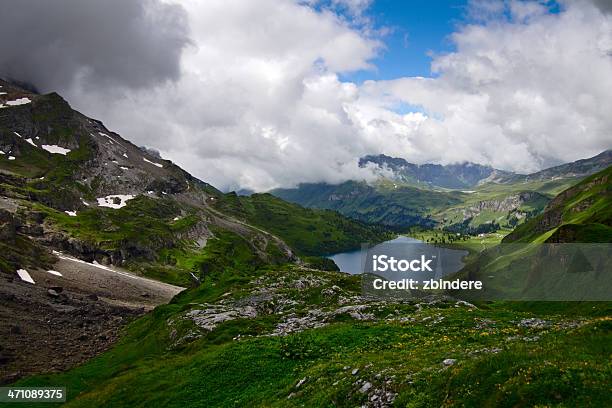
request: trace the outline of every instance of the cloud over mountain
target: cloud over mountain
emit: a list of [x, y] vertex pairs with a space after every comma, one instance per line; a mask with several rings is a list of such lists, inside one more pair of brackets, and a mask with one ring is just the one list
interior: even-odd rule
[[[7, 8], [12, 11], [0, 15], [0, 72], [33, 82], [44, 89], [57, 88], [77, 107], [138, 143], [157, 147], [162, 153], [199, 177], [223, 188], [248, 188], [258, 190], [316, 181], [340, 182], [349, 178], [367, 177], [372, 173], [358, 166], [359, 156], [384, 153], [419, 163], [429, 161], [446, 163], [468, 160], [516, 171], [533, 171], [550, 164], [590, 156], [611, 146], [612, 130], [612, 16], [586, 0], [566, 2], [558, 13], [537, 2], [473, 1], [468, 20], [450, 38], [457, 48], [453, 53], [433, 56], [432, 78], [409, 77], [358, 84], [341, 81], [342, 73], [375, 69], [373, 60], [384, 52], [384, 40], [370, 22], [363, 23], [370, 1], [347, 1], [233, 0], [181, 1], [179, 6], [162, 0], [118, 1], [114, 4], [57, 0], [55, 8], [71, 13], [55, 13], [47, 3], [28, 0]], [[44, 23], [36, 23], [44, 13], [50, 16]], [[13, 45], [6, 38], [20, 32]]]

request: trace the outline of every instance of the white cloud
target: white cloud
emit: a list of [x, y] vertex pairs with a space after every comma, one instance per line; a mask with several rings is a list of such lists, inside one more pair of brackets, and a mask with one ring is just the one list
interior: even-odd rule
[[344, 107], [356, 101], [358, 90], [354, 84], [339, 82], [336, 73], [370, 68], [369, 61], [383, 44], [364, 35], [329, 10], [318, 11], [291, 1], [235, 1], [230, 8], [226, 1], [181, 2], [190, 18], [192, 45], [183, 55], [181, 79], [174, 83], [162, 84], [154, 89], [135, 91], [114, 98], [113, 103], [101, 106], [98, 93], [84, 92], [78, 87], [71, 89], [70, 98], [86, 111], [103, 118], [106, 123], [137, 143], [156, 147], [165, 155], [203, 179], [223, 188], [247, 187], [261, 190], [298, 181], [342, 180], [362, 172], [355, 163], [364, 150]]
[[[561, 161], [570, 161], [596, 154], [612, 145], [612, 37], [612, 18], [584, 2], [567, 4], [567, 10], [559, 14], [546, 13], [540, 3], [506, 2], [508, 16], [462, 27], [452, 37], [458, 51], [434, 59], [432, 69], [438, 76], [434, 79], [408, 78], [364, 84], [362, 92], [366, 96], [361, 115], [369, 119], [389, 116], [386, 120], [400, 126], [396, 137], [405, 139], [403, 144], [391, 144], [381, 150], [417, 161], [428, 160], [447, 162], [466, 160], [488, 163], [501, 168], [527, 172]], [[430, 116], [415, 129], [404, 124], [405, 120], [401, 115], [388, 115], [390, 101], [421, 105]], [[388, 130], [375, 122], [369, 132], [388, 134]], [[494, 5], [500, 2], [485, 2]]]
[[[479, 19], [451, 35], [458, 51], [433, 59], [434, 78], [400, 78], [388, 81], [370, 81], [360, 86], [339, 81], [338, 73], [371, 68], [371, 61], [384, 44], [371, 36], [372, 28], [356, 25], [325, 7], [319, 12], [308, 6], [318, 2], [236, 0], [230, 4], [222, 0], [181, 1], [189, 19], [191, 43], [182, 53], [180, 77], [174, 82], [161, 82], [157, 87], [120, 93], [116, 88], [97, 90], [77, 85], [65, 91], [76, 107], [97, 118], [136, 143], [152, 146], [193, 174], [221, 188], [250, 188], [258, 190], [315, 181], [339, 182], [349, 178], [368, 177], [372, 172], [357, 167], [358, 157], [372, 153], [386, 153], [418, 162], [449, 162], [469, 160], [518, 171], [532, 171], [550, 163], [587, 157], [609, 147], [612, 140], [612, 17], [586, 2], [567, 3], [567, 11], [552, 15], [539, 3], [481, 1], [471, 14]], [[341, 5], [360, 17], [368, 1], [343, 1]], [[398, 103], [423, 107], [424, 113], [396, 114]]]

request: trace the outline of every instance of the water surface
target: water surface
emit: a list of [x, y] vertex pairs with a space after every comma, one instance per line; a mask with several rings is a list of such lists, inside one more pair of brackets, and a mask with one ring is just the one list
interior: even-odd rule
[[[361, 249], [335, 254], [327, 257], [333, 260], [342, 272], [346, 272], [352, 274], [361, 274], [363, 271], [363, 261], [362, 256], [364, 256]], [[421, 243], [422, 241], [412, 238], [404, 236], [399, 236], [397, 238], [383, 242], [369, 249], [371, 251], [375, 251], [389, 244]], [[405, 246], [409, 248], [412, 246]]]

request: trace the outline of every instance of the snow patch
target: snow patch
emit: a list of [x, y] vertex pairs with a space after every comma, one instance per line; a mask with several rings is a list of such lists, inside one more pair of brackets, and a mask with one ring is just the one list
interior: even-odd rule
[[128, 273], [116, 270], [108, 266], [102, 265], [95, 261], [91, 263], [75, 258], [65, 255], [57, 251], [52, 252], [61, 259], [68, 260], [91, 266], [118, 274], [124, 276], [134, 279], [143, 280], [147, 280], [147, 279], [132, 275]]
[[107, 138], [111, 141], [112, 144], [113, 142], [119, 144], [117, 141], [107, 134], [102, 132], [98, 132], [99, 134], [100, 135]]
[[71, 151], [72, 150], [68, 149], [55, 145], [44, 145], [44, 144], [40, 146], [45, 150], [51, 153], [56, 154], [60, 154], [65, 155]]
[[25, 140], [27, 141], [25, 142], [27, 142], [33, 146], [38, 147], [34, 142], [32, 139], [33, 138], [29, 138]]
[[119, 167], [123, 170], [130, 170], [128, 169], [130, 168], [121, 166]]
[[22, 137], [18, 132], [14, 131], [13, 133], [19, 137], [22, 138]]
[[0, 150], [0, 154], [5, 155], [5, 153], [4, 152]]
[[17, 159], [13, 156], [10, 156], [9, 155], [8, 160], [14, 160]]
[[8, 106], [15, 106], [27, 104], [31, 102], [31, 101], [29, 98], [25, 97], [24, 98], [20, 98], [15, 100], [10, 101], [6, 101], [5, 104]]
[[103, 207], [107, 207], [117, 209], [124, 207], [127, 203], [127, 201], [132, 199], [136, 197], [132, 195], [110, 195], [105, 197], [97, 198], [98, 206]]
[[90, 204], [83, 200], [82, 201], [82, 202], [84, 205], [89, 207], [90, 205]]
[[144, 157], [143, 158], [144, 161], [161, 168], [163, 168], [163, 165], [158, 163], [153, 162]]
[[60, 272], [53, 270], [48, 270], [47, 272], [51, 274], [57, 276], [61, 276], [59, 277], [63, 276]]
[[66, 214], [72, 217], [76, 217], [77, 215], [76, 211], [64, 211]]
[[123, 153], [123, 157], [128, 158], [127, 154], [125, 153]]
[[177, 216], [177, 217], [174, 218], [173, 221], [177, 221], [181, 218]]
[[34, 280], [32, 278], [28, 272], [24, 269], [19, 269], [18, 268], [17, 273], [23, 282], [24, 281], [33, 284], [35, 284]]

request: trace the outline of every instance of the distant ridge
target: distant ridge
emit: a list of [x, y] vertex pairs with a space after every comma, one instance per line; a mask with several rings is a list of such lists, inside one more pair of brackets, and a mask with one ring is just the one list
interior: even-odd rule
[[382, 169], [386, 169], [392, 171], [392, 179], [410, 184], [451, 189], [459, 189], [468, 188], [490, 182], [505, 184], [517, 182], [523, 182], [552, 179], [562, 177], [584, 177], [602, 170], [606, 168], [612, 164], [612, 150], [608, 149], [593, 157], [579, 160], [549, 168], [529, 174], [522, 174], [496, 169], [490, 166], [470, 162], [466, 162], [447, 165], [433, 164], [425, 164], [419, 165], [409, 162], [402, 158], [395, 158], [383, 154], [365, 156], [359, 160], [359, 166], [364, 167], [371, 163], [376, 165]]

